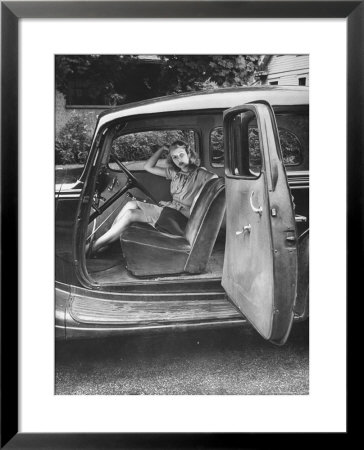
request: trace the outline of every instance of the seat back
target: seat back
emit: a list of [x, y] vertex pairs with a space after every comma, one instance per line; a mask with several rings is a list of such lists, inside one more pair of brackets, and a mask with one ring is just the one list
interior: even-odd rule
[[208, 181], [203, 188], [195, 204], [185, 230], [184, 236], [191, 246], [191, 250], [185, 266], [185, 271], [192, 273], [199, 273], [205, 270], [219, 231], [225, 212], [225, 187], [223, 178], [213, 178]]

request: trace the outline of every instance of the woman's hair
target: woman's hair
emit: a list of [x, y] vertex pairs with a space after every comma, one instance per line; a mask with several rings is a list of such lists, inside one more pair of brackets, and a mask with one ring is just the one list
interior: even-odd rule
[[175, 140], [169, 147], [169, 152], [167, 158], [167, 162], [168, 166], [176, 170], [176, 171], [180, 171], [182, 169], [175, 164], [174, 163], [170, 154], [171, 151], [179, 147], [183, 147], [185, 150], [189, 158], [189, 168], [192, 169], [196, 168], [200, 166], [200, 160], [196, 152], [191, 148], [189, 144], [184, 141], [180, 140]]

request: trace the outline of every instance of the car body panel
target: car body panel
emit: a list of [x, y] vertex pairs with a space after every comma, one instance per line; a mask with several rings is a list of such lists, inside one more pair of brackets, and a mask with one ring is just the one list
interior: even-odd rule
[[70, 296], [70, 286], [62, 283], [56, 282], [55, 287], [55, 335], [56, 339], [66, 339], [66, 333], [65, 318], [67, 306]]
[[[228, 151], [226, 174], [227, 222], [226, 244], [222, 285], [230, 298], [263, 337], [278, 344], [283, 344], [287, 339], [293, 319], [293, 309], [296, 296], [297, 274], [297, 253], [295, 220], [291, 198], [279, 145], [278, 133], [273, 112], [268, 104], [254, 103], [227, 110], [224, 114], [224, 125], [225, 147]], [[254, 114], [259, 126], [260, 144], [263, 162], [261, 173], [254, 177], [247, 169], [244, 175], [236, 175], [235, 158], [243, 154], [242, 167], [249, 165], [249, 132], [248, 122]]]
[[100, 336], [108, 336], [126, 333], [133, 333], [141, 331], [148, 332], [160, 329], [168, 330], [181, 328], [214, 327], [224, 325], [228, 326], [247, 323], [245, 319], [232, 303], [228, 301], [223, 291], [209, 292], [200, 291], [187, 293], [183, 292], [178, 293], [174, 292], [151, 292], [142, 294], [133, 292], [123, 294], [107, 291], [93, 291], [73, 286], [71, 290], [71, 294], [68, 298], [65, 319], [67, 325], [66, 338], [77, 338], [92, 337], [95, 331]]
[[298, 245], [298, 274], [297, 293], [297, 297], [294, 309], [295, 316], [297, 320], [304, 320], [308, 318], [309, 312], [309, 229], [307, 229], [299, 236]]

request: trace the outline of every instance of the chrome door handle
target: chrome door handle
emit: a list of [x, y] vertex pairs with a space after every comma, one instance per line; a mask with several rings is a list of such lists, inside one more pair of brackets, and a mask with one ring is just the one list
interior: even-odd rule
[[263, 210], [261, 206], [257, 207], [256, 208], [253, 204], [253, 199], [254, 191], [252, 191], [250, 197], [250, 204], [252, 211], [259, 214], [260, 215], [261, 215]]
[[236, 234], [236, 235], [240, 235], [243, 234], [248, 231], [250, 234], [251, 230], [251, 225], [249, 224], [245, 226], [244, 226], [242, 230], [241, 231], [237, 231]]

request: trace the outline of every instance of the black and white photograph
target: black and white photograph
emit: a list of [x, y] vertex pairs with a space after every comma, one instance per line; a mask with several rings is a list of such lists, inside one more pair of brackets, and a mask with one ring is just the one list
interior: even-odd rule
[[364, 2], [322, 1], [232, 1], [208, 0], [25, 1], [1, 0], [1, 257], [2, 265], [1, 326], [1, 448], [249, 448], [274, 439], [308, 439], [319, 434], [348, 436], [348, 304], [361, 278], [362, 266], [350, 255], [358, 250], [362, 233], [363, 63]]
[[54, 55], [55, 93], [55, 395], [309, 395], [309, 54], [58, 54]]

